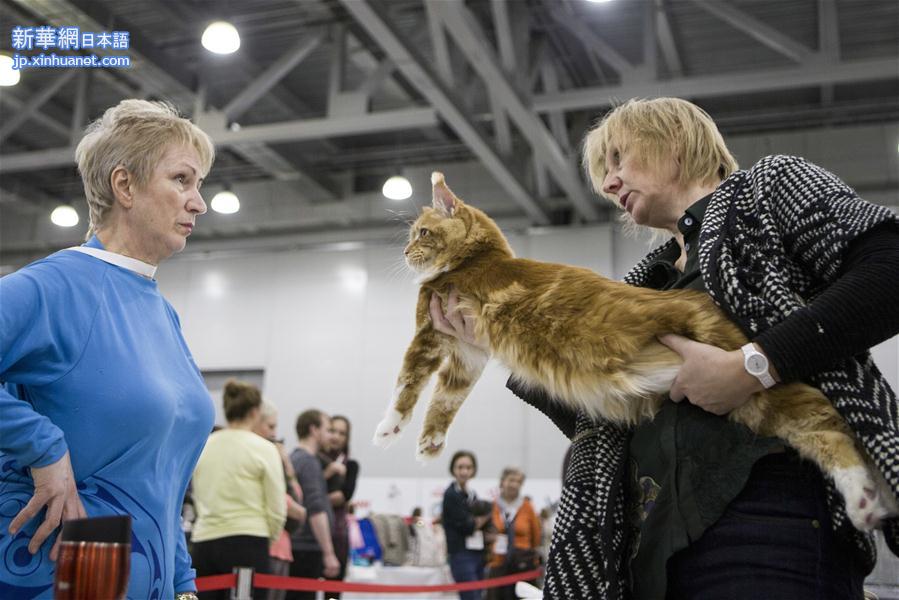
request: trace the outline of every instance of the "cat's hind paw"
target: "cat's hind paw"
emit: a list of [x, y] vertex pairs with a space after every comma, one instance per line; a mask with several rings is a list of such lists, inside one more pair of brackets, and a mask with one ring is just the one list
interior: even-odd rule
[[861, 531], [869, 531], [879, 527], [885, 518], [899, 514], [899, 509], [891, 492], [884, 482], [878, 482], [866, 468], [859, 466], [841, 469], [837, 469], [834, 473], [834, 482], [839, 491], [843, 494], [846, 505], [847, 514], [855, 527]]
[[382, 448], [386, 448], [392, 445], [400, 436], [403, 428], [411, 419], [411, 415], [404, 418], [402, 414], [395, 409], [391, 408], [383, 420], [378, 425], [373, 440], [374, 444]]
[[445, 447], [446, 437], [445, 433], [436, 433], [423, 435], [419, 438], [418, 447], [416, 454], [417, 459], [421, 462], [426, 463], [440, 455]]

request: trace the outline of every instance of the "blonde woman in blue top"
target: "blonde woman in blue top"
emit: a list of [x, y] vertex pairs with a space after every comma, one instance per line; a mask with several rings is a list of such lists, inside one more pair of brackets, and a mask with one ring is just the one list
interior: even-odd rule
[[178, 315], [160, 293], [155, 278], [156, 266], [182, 248], [206, 206], [198, 190], [215, 157], [210, 138], [166, 104], [126, 99], [91, 124], [75, 152], [90, 211], [88, 243], [56, 253], [0, 279], [0, 436], [0, 598], [52, 598], [56, 535], [61, 522], [72, 518], [127, 514], [132, 517], [132, 550], [128, 598], [194, 598], [194, 573], [180, 526], [180, 508], [187, 483], [213, 423], [214, 410], [201, 375], [182, 336]]

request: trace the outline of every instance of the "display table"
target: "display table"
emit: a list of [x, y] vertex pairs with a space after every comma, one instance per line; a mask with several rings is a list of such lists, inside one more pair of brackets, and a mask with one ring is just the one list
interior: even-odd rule
[[[426, 567], [406, 566], [398, 567], [377, 565], [368, 567], [349, 565], [345, 581], [358, 583], [413, 586], [454, 584], [448, 564], [440, 567]], [[435, 600], [457, 600], [459, 596], [456, 592], [401, 594], [387, 594], [353, 593], [346, 592], [341, 594], [341, 599], [352, 600], [402, 600], [406, 599]]]

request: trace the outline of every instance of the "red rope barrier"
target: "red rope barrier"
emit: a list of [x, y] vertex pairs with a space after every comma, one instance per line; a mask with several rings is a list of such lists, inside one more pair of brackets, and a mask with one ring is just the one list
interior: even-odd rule
[[[415, 593], [476, 590], [504, 586], [527, 580], [537, 579], [543, 570], [537, 569], [531, 571], [513, 574], [501, 577], [461, 583], [420, 586], [412, 586], [354, 583], [306, 578], [285, 577], [262, 574], [254, 574], [253, 586], [260, 588], [300, 591], [351, 592], [382, 593]], [[197, 591], [211, 591], [231, 588], [236, 585], [236, 574], [196, 578]]]
[[236, 586], [237, 582], [237, 578], [236, 574], [224, 574], [222, 575], [209, 576], [198, 578], [195, 581], [198, 591], [202, 592], [209, 591], [213, 591], [232, 588]]

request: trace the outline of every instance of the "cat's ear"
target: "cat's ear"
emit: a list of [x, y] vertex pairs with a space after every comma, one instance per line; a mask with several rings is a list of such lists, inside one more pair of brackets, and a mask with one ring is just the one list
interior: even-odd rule
[[433, 208], [445, 216], [452, 216], [457, 208], [461, 205], [461, 200], [455, 196], [445, 183], [444, 175], [439, 172], [432, 172], [431, 177], [433, 198], [432, 199]]

